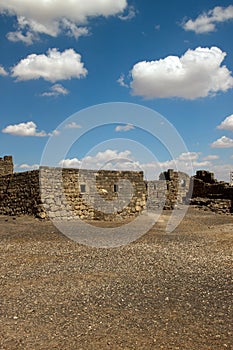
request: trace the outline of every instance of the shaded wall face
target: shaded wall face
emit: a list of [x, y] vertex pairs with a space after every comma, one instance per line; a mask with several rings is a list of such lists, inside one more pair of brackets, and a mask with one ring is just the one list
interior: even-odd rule
[[207, 183], [201, 180], [194, 177], [192, 180], [193, 186], [193, 193], [192, 197], [200, 197], [205, 198], [212, 197], [229, 199], [233, 199], [233, 187], [228, 185], [227, 183], [217, 182], [210, 184], [212, 183]]
[[[207, 204], [213, 211], [220, 212], [233, 212], [233, 187], [228, 185], [229, 184], [216, 181], [212, 183], [208, 183], [203, 181], [198, 178], [194, 177], [192, 180], [193, 186], [192, 201], [191, 203], [196, 205], [205, 207]], [[207, 201], [199, 200], [201, 199], [208, 199]]]
[[39, 171], [30, 171], [32, 172], [18, 173], [12, 175], [8, 175], [0, 177], [0, 214], [9, 215], [20, 215], [25, 214], [32, 215], [36, 215], [44, 209], [41, 206], [39, 186]]

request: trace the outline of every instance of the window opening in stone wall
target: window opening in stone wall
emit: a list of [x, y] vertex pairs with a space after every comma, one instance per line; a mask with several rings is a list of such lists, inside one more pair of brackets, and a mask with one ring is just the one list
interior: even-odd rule
[[186, 186], [186, 182], [183, 178], [180, 182], [181, 186], [184, 187]]
[[86, 185], [85, 184], [81, 184], [80, 187], [80, 191], [81, 193], [85, 193], [86, 191]]
[[117, 193], [119, 188], [118, 189], [118, 184], [114, 184], [114, 193]]

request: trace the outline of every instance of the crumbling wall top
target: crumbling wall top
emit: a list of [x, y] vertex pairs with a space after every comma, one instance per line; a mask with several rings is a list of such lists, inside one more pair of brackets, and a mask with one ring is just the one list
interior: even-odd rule
[[196, 173], [195, 178], [203, 181], [203, 182], [212, 184], [217, 182], [217, 181], [214, 177], [214, 173], [204, 170], [198, 170]]

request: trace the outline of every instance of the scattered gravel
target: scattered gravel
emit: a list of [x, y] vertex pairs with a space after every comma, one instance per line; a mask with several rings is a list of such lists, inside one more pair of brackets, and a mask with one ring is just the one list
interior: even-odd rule
[[165, 212], [157, 224], [146, 234], [138, 240], [126, 246], [109, 249], [101, 249], [84, 246], [70, 240], [64, 236], [48, 221], [40, 221], [30, 217], [0, 217], [0, 245], [1, 253], [0, 276], [0, 348], [4, 350], [70, 349], [75, 350], [117, 349], [212, 350], [233, 349], [233, 297], [233, 216], [202, 212], [191, 208], [183, 221], [173, 233], [165, 234], [164, 227], [171, 213]]

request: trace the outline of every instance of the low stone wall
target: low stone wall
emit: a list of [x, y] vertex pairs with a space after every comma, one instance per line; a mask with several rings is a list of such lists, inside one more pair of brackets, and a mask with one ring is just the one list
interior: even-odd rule
[[193, 192], [192, 196], [195, 197], [206, 197], [206, 198], [210, 196], [221, 196], [225, 198], [230, 198], [232, 195], [233, 187], [229, 186], [228, 184], [223, 182], [219, 182], [211, 184], [210, 183], [206, 183], [201, 180], [194, 178], [193, 181]]
[[191, 200], [190, 204], [200, 209], [209, 210], [218, 213], [222, 213], [226, 214], [227, 213], [231, 213], [232, 209], [232, 203], [230, 199], [217, 199], [201, 198], [197, 198], [199, 197], [191, 199]]

